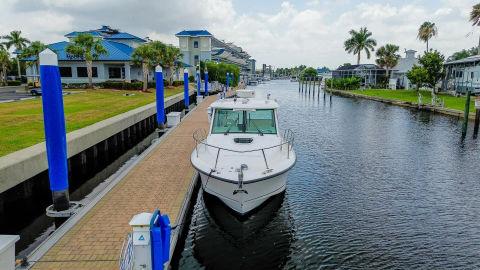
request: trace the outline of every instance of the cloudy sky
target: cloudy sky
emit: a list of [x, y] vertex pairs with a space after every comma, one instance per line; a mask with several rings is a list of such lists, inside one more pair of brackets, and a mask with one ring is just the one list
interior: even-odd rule
[[[458, 50], [475, 46], [478, 42], [480, 27], [472, 27], [468, 20], [469, 11], [476, 1], [462, 0], [451, 0], [425, 1], [419, 0], [403, 1], [304, 0], [277, 1], [272, 0], [84, 0], [0, 0], [0, 36], [14, 30], [21, 30], [27, 38], [48, 43], [66, 40], [62, 35], [75, 30], [79, 31], [98, 28], [102, 25], [108, 25], [144, 37], [148, 37], [176, 45], [179, 44], [174, 34], [184, 29], [206, 29], [221, 39], [235, 42], [256, 59], [258, 64], [266, 63], [278, 67], [299, 65], [336, 67], [343, 63], [357, 61], [354, 56], [346, 54], [343, 48], [343, 42], [348, 36], [348, 30], [365, 26], [371, 31], [378, 44], [393, 43], [400, 46], [402, 54], [405, 49], [425, 50], [425, 45], [416, 39], [417, 29], [422, 22], [428, 20], [436, 23], [440, 34], [430, 42], [432, 48], [437, 49], [447, 56]], [[375, 59], [363, 59], [363, 62], [373, 62]]]

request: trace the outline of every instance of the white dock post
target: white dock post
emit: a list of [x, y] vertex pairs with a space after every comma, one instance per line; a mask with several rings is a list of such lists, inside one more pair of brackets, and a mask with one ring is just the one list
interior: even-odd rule
[[15, 243], [21, 238], [17, 235], [0, 235], [0, 269], [5, 270], [14, 270], [15, 268]]

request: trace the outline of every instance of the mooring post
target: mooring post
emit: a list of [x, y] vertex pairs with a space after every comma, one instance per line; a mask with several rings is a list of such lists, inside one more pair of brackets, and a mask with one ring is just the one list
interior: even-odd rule
[[164, 97], [164, 92], [163, 71], [161, 65], [157, 65], [155, 69], [156, 92], [156, 98], [157, 118], [157, 122], [158, 126], [160, 129], [164, 129], [165, 118]]
[[480, 97], [477, 97], [475, 100], [475, 110], [476, 108], [475, 118], [474, 131], [473, 138], [476, 139], [478, 134], [479, 127], [480, 121]]
[[205, 66], [204, 78], [205, 86], [205, 90], [204, 95], [207, 96], [208, 96], [208, 71], [206, 67]]
[[61, 80], [59, 71], [57, 55], [51, 50], [47, 48], [39, 54], [40, 70], [40, 79], [42, 87], [42, 101], [44, 121], [44, 127], [46, 144], [50, 189], [52, 193], [53, 211], [64, 211], [70, 208], [69, 193], [67, 159], [66, 132]]
[[200, 70], [197, 70], [196, 74], [197, 82], [197, 96], [200, 96], [201, 88], [201, 83]]
[[466, 96], [466, 100], [464, 114], [464, 121], [462, 129], [462, 135], [463, 139], [466, 135], [468, 126], [468, 118], [469, 114], [470, 100], [471, 91], [470, 88], [467, 92]]
[[313, 96], [315, 93], [315, 88], [316, 78], [314, 78], [313, 83], [313, 89], [312, 87], [313, 91]]
[[298, 78], [298, 89], [300, 93], [301, 88], [300, 84], [301, 82], [300, 78], [299, 80]]
[[226, 91], [228, 92], [229, 89], [230, 79], [229, 73], [227, 71], [226, 76]]
[[184, 102], [185, 110], [188, 111], [189, 109], [190, 102], [189, 101], [189, 77], [188, 70], [186, 67], [184, 70]]

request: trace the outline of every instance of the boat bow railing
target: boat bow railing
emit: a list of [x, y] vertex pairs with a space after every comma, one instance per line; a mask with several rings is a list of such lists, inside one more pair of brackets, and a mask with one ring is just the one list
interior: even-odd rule
[[193, 138], [195, 142], [195, 152], [198, 159], [199, 154], [199, 150], [198, 152], [199, 145], [204, 145], [206, 150], [208, 146], [217, 150], [216, 154], [215, 163], [213, 170], [216, 170], [218, 163], [218, 161], [221, 151], [227, 152], [240, 153], [244, 153], [261, 152], [264, 160], [265, 165], [267, 170], [270, 170], [266, 156], [264, 151], [275, 148], [280, 148], [280, 151], [283, 151], [283, 147], [287, 147], [287, 159], [290, 159], [290, 153], [293, 149], [294, 137], [294, 133], [289, 129], [284, 130], [282, 138], [282, 142], [279, 144], [267, 147], [261, 148], [242, 151], [231, 149], [224, 148], [206, 143], [207, 133], [204, 129], [196, 129], [193, 134]]

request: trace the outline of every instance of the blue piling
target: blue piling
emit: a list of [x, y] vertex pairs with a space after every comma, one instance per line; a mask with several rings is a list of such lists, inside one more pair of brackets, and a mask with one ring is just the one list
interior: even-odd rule
[[61, 211], [69, 209], [70, 204], [69, 200], [68, 183], [67, 153], [65, 120], [63, 103], [62, 88], [58, 64], [58, 59], [56, 54], [49, 49], [46, 49], [39, 54], [40, 68], [40, 78], [42, 90], [42, 101], [44, 120], [44, 127], [46, 143], [50, 189], [52, 193], [53, 207], [55, 211]]
[[164, 87], [163, 76], [162, 67], [158, 65], [155, 69], [156, 91], [156, 98], [157, 118], [157, 122], [158, 126], [162, 129], [164, 128], [165, 118], [164, 97]]
[[170, 257], [170, 246], [171, 228], [170, 221], [167, 215], [162, 215], [158, 209], [156, 209], [153, 214], [150, 223], [150, 230], [152, 242], [151, 256], [152, 260], [152, 270], [160, 270], [164, 269], [164, 264], [169, 261]]
[[188, 77], [189, 77], [188, 73], [188, 69], [186, 67], [184, 70], [184, 105], [186, 110], [190, 109], [189, 108], [189, 82]]
[[196, 76], [197, 80], [197, 96], [200, 96], [201, 88], [201, 83], [200, 70], [197, 70]]
[[205, 86], [205, 91], [204, 95], [207, 96], [208, 96], [208, 72], [205, 68], [204, 76]]

